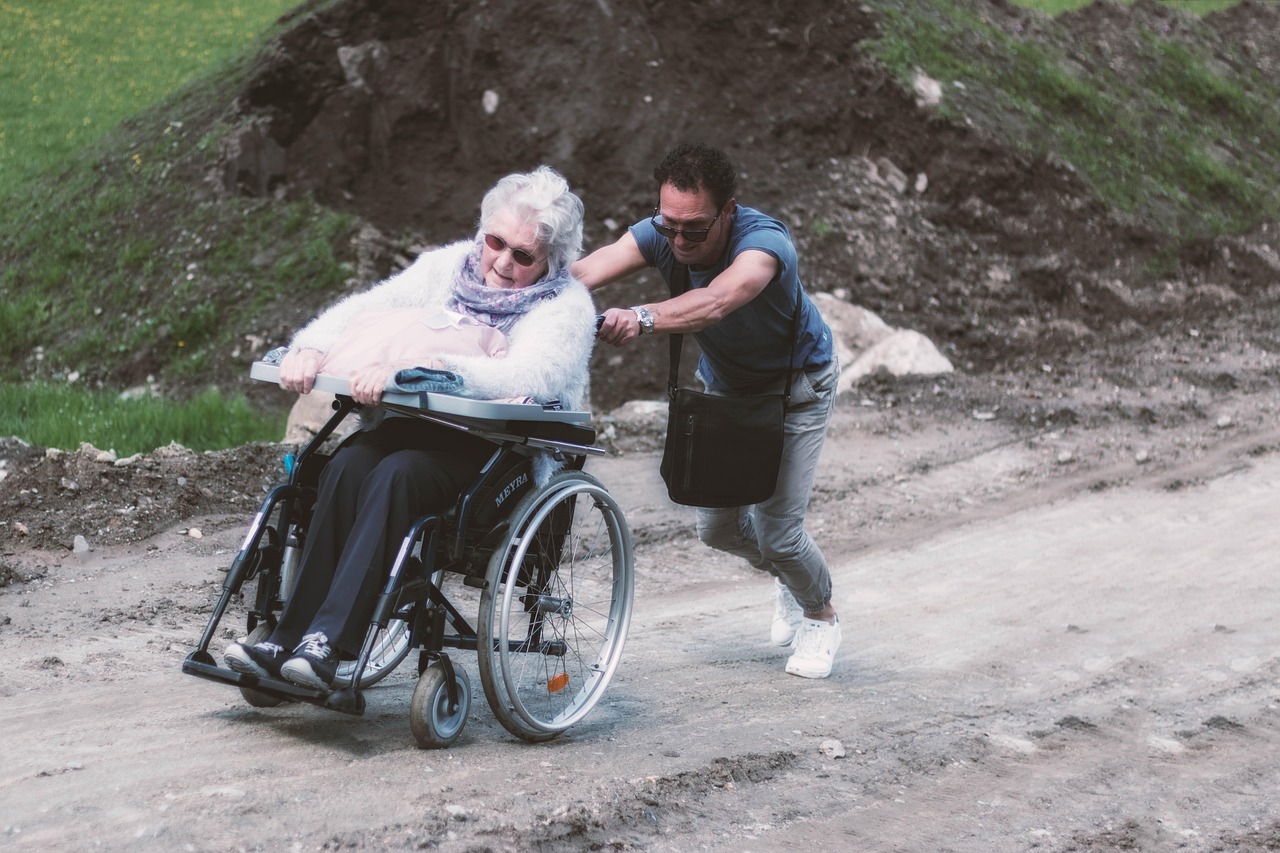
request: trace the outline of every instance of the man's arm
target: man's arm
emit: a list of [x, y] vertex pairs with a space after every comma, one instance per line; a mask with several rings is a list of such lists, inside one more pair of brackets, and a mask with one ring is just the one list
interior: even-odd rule
[[637, 244], [633, 235], [628, 230], [615, 242], [596, 250], [587, 256], [573, 263], [570, 267], [570, 272], [573, 277], [580, 281], [591, 291], [645, 268], [647, 263]]
[[[778, 260], [767, 252], [751, 249], [743, 252], [705, 288], [692, 289], [676, 297], [661, 302], [643, 306], [654, 316], [654, 333], [678, 334], [695, 332], [715, 324], [756, 297], [778, 273]], [[612, 308], [605, 312], [598, 339], [620, 347], [640, 335], [640, 322], [633, 310]]]

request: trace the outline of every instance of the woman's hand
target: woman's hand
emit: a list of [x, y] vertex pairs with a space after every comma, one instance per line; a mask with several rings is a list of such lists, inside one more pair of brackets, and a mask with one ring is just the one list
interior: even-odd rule
[[375, 365], [362, 369], [350, 377], [350, 384], [351, 396], [355, 402], [365, 405], [376, 405], [380, 403], [387, 385], [395, 373], [395, 368], [385, 365]]
[[314, 349], [305, 348], [289, 351], [282, 360], [280, 365], [279, 384], [284, 388], [304, 395], [310, 393], [314, 386], [314, 382], [324, 358], [324, 353]]

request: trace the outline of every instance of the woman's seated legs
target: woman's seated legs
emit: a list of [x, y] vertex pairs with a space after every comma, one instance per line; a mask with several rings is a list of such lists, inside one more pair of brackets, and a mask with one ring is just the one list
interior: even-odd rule
[[227, 661], [236, 670], [278, 677], [291, 652], [305, 648], [308, 660], [316, 659], [302, 680], [310, 686], [328, 685], [339, 651], [354, 655], [360, 648], [386, 574], [411, 523], [422, 515], [449, 509], [495, 449], [489, 441], [446, 427], [408, 418], [390, 418], [373, 431], [359, 435], [337, 453], [322, 472], [316, 505], [301, 560], [297, 584], [275, 629], [269, 638], [249, 649], [236, 645], [228, 648]]

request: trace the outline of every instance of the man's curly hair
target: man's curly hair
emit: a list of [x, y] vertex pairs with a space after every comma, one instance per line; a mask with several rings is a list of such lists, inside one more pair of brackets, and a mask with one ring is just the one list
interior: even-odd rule
[[719, 149], [702, 143], [685, 143], [670, 151], [655, 170], [654, 175], [659, 187], [669, 183], [682, 192], [708, 191], [718, 211], [734, 196], [736, 185], [736, 172], [727, 155]]

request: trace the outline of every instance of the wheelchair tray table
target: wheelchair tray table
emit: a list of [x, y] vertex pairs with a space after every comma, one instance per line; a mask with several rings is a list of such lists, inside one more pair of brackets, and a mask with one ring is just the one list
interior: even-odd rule
[[[407, 414], [421, 413], [433, 419], [465, 428], [506, 432], [555, 444], [565, 443], [577, 446], [591, 454], [602, 454], [603, 450], [591, 446], [594, 442], [594, 430], [590, 425], [591, 413], [586, 411], [550, 409], [536, 403], [516, 403], [482, 400], [435, 392], [404, 392], [387, 390], [383, 395], [383, 403]], [[314, 390], [349, 396], [351, 387], [347, 378], [319, 373], [314, 382]], [[249, 372], [252, 379], [279, 384], [279, 366], [256, 361]]]

